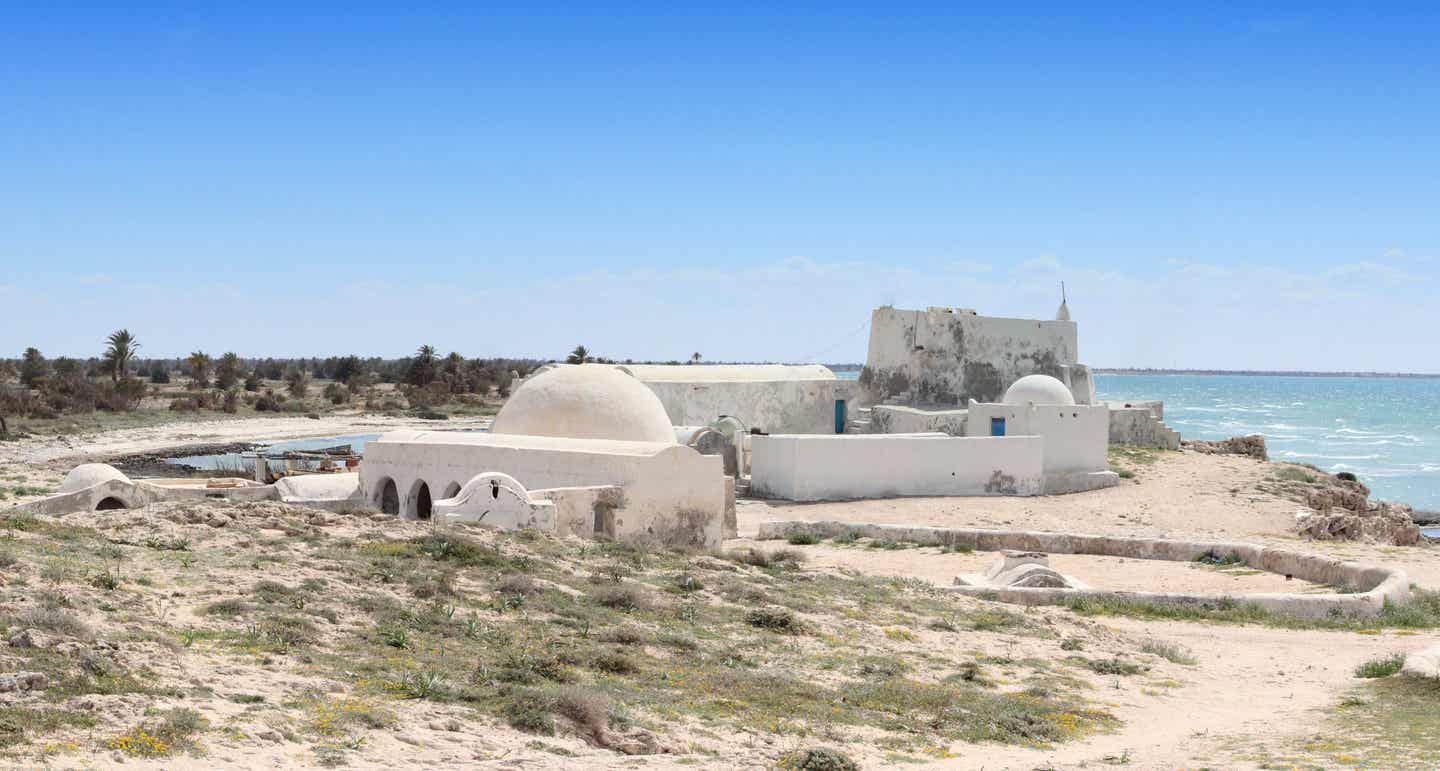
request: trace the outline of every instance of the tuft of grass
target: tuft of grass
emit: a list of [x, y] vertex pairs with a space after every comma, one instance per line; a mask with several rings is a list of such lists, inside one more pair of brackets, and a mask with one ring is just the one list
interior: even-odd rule
[[248, 605], [237, 597], [215, 601], [201, 607], [198, 612], [203, 615], [211, 615], [231, 618], [242, 615], [249, 609]]
[[652, 602], [647, 592], [638, 585], [628, 584], [617, 586], [604, 586], [591, 594], [595, 602], [602, 606], [627, 612], [642, 610], [651, 607]]
[[195, 736], [208, 728], [208, 722], [200, 713], [188, 708], [174, 708], [163, 713], [159, 720], [148, 721], [119, 734], [111, 736], [105, 743], [106, 747], [132, 757], [151, 758], [166, 757], [178, 751], [194, 752], [199, 748]]
[[12, 617], [10, 627], [28, 627], [53, 632], [62, 636], [84, 640], [90, 639], [93, 635], [91, 628], [73, 614], [58, 608], [31, 608]]
[[44, 735], [69, 727], [84, 728], [92, 728], [96, 723], [94, 716], [73, 710], [53, 709], [22, 706], [2, 706], [0, 710], [0, 749], [22, 744]]
[[796, 531], [790, 533], [786, 539], [789, 544], [798, 546], [809, 545], [814, 545], [820, 543], [821, 539], [817, 534], [807, 531]]
[[1191, 650], [1180, 644], [1156, 640], [1147, 640], [1141, 647], [1141, 651], [1167, 660], [1173, 663], [1185, 665], [1195, 665], [1198, 661]]
[[1122, 659], [1117, 656], [1109, 659], [1082, 659], [1085, 666], [1098, 674], [1126, 676], [1138, 674], [1148, 671], [1149, 667]]
[[450, 685], [443, 673], [434, 670], [424, 671], [406, 671], [395, 681], [393, 690], [405, 698], [410, 699], [419, 699], [442, 700], [450, 696]]
[[1195, 558], [1194, 562], [1212, 566], [1227, 566], [1244, 565], [1245, 563], [1242, 557], [1233, 551], [1222, 555], [1212, 552], [1208, 552]]
[[732, 550], [726, 554], [727, 558], [738, 563], [766, 569], [796, 569], [804, 560], [803, 554], [789, 549], [780, 549], [768, 552], [753, 548]]
[[620, 652], [607, 650], [596, 653], [591, 659], [590, 664], [591, 668], [604, 673], [619, 675], [627, 675], [637, 673], [640, 668], [634, 659]]
[[1405, 663], [1406, 657], [1404, 653], [1393, 653], [1366, 661], [1357, 667], [1354, 672], [1355, 677], [1368, 679], [1389, 677], [1399, 672]]
[[512, 573], [504, 576], [498, 583], [496, 588], [498, 592], [504, 594], [528, 596], [540, 592], [540, 586], [531, 575], [519, 573]]

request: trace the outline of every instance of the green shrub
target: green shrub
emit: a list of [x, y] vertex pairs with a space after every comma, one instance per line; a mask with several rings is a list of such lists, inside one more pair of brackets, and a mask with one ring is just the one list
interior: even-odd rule
[[1404, 653], [1394, 653], [1366, 661], [1357, 667], [1353, 675], [1358, 678], [1379, 678], [1388, 677], [1400, 671], [1404, 665], [1406, 657]]
[[838, 750], [821, 747], [788, 753], [779, 760], [778, 767], [784, 771], [859, 771], [860, 766], [846, 754]]
[[795, 632], [800, 630], [800, 622], [789, 609], [775, 607], [773, 608], [755, 608], [746, 612], [744, 618], [747, 623], [754, 627], [781, 632]]

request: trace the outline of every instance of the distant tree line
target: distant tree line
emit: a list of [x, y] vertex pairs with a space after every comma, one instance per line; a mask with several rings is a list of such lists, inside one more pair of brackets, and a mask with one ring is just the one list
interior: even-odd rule
[[[141, 358], [141, 343], [132, 332], [123, 328], [106, 337], [101, 355], [84, 359], [67, 357], [48, 358], [38, 349], [30, 346], [16, 359], [0, 359], [0, 437], [10, 432], [7, 418], [26, 416], [41, 419], [100, 411], [123, 412], [134, 410], [147, 395], [159, 394], [159, 387], [184, 378], [185, 390], [171, 402], [171, 410], [214, 408], [234, 413], [243, 401], [259, 411], [280, 410], [286, 399], [303, 400], [309, 395], [312, 380], [326, 380], [323, 398], [337, 405], [371, 393], [377, 383], [393, 383], [412, 408], [445, 404], [464, 394], [477, 399], [492, 393], [507, 397], [517, 375], [523, 377], [541, 362], [532, 359], [468, 358], [455, 351], [441, 357], [433, 346], [421, 345], [413, 356], [396, 359], [353, 355], [297, 358], [248, 358], [231, 351], [215, 356], [200, 349], [183, 358]], [[388, 409], [406, 406], [386, 401], [372, 406]], [[266, 383], [283, 383], [280, 393]]]

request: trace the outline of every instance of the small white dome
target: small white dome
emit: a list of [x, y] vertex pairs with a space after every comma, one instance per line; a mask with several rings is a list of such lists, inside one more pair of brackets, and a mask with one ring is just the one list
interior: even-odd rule
[[1048, 375], [1032, 374], [1016, 380], [1007, 390], [1003, 398], [1003, 403], [1011, 405], [1075, 405], [1074, 398], [1070, 390], [1059, 380]]
[[64, 494], [87, 489], [103, 482], [114, 480], [129, 481], [127, 476], [111, 465], [99, 463], [88, 463], [77, 466], [66, 475], [59, 488], [59, 493]]
[[573, 438], [675, 443], [675, 433], [663, 405], [655, 394], [636, 378], [608, 365], [557, 365], [529, 378], [515, 391], [494, 419], [491, 433]]

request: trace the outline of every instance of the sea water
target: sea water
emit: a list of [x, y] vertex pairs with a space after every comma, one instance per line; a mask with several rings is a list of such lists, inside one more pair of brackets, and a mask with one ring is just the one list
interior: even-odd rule
[[1330, 472], [1351, 471], [1370, 487], [1374, 497], [1410, 504], [1419, 509], [1440, 510], [1440, 378], [1339, 377], [1215, 375], [1095, 375], [1098, 398], [1107, 400], [1163, 399], [1165, 423], [1186, 438], [1219, 439], [1254, 433], [1264, 435], [1272, 460], [1308, 463]]
[[[1186, 438], [1217, 439], [1256, 433], [1265, 436], [1271, 459], [1308, 463], [1330, 472], [1351, 471], [1371, 488], [1374, 497], [1406, 503], [1423, 510], [1440, 510], [1440, 378], [1327, 377], [1223, 375], [1096, 375], [1097, 396], [1105, 400], [1163, 400], [1165, 422]], [[858, 371], [840, 371], [836, 376], [854, 380]]]

